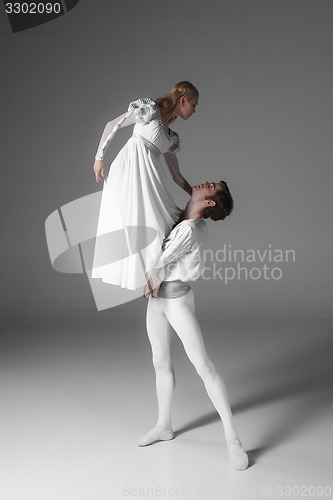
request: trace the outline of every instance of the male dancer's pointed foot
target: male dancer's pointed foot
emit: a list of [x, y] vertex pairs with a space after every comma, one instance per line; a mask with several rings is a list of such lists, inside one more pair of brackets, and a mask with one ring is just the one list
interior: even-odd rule
[[232, 467], [237, 471], [241, 471], [247, 469], [249, 462], [248, 456], [241, 443], [238, 437], [232, 440], [227, 442], [230, 459]]
[[162, 430], [157, 427], [155, 427], [149, 432], [144, 436], [138, 440], [137, 444], [140, 448], [141, 447], [147, 446], [159, 441], [164, 441], [171, 440], [174, 438], [174, 434], [172, 430], [170, 429], [166, 430]]

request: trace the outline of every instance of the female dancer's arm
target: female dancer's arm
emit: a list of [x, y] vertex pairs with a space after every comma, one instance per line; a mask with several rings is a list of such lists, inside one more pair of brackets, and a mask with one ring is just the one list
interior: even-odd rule
[[98, 148], [95, 158], [95, 162], [93, 168], [95, 173], [96, 181], [102, 180], [101, 175], [104, 177], [104, 163], [103, 159], [106, 151], [116, 132], [118, 128], [122, 128], [126, 126], [135, 124], [136, 119], [134, 114], [132, 110], [125, 113], [111, 121], [107, 123], [103, 132]]
[[188, 182], [183, 176], [180, 171], [179, 164], [177, 158], [175, 154], [170, 152], [168, 152], [164, 154], [164, 155], [167, 165], [174, 181], [177, 184], [183, 189], [191, 196], [192, 194], [192, 188], [190, 184]]

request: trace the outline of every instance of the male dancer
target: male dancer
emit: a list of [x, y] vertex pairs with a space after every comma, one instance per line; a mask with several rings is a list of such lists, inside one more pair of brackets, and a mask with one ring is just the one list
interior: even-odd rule
[[158, 418], [156, 426], [137, 442], [138, 446], [147, 446], [157, 441], [174, 439], [171, 423], [171, 402], [175, 383], [170, 344], [170, 333], [169, 329], [171, 325], [181, 340], [187, 354], [203, 381], [208, 394], [222, 421], [232, 466], [237, 470], [245, 470], [248, 465], [248, 457], [240, 442], [233, 420], [224, 382], [217, 372], [206, 351], [201, 331], [194, 313], [194, 299], [193, 292], [187, 282], [196, 280], [200, 274], [200, 247], [205, 238], [206, 228], [205, 218], [216, 220], [224, 220], [233, 210], [233, 201], [226, 182], [222, 181], [218, 183], [205, 182], [192, 188], [192, 196], [178, 222], [164, 241], [157, 269], [153, 271], [147, 284], [145, 296], [149, 299], [147, 311], [147, 331], [151, 345], [156, 378], [156, 385], [158, 404]]

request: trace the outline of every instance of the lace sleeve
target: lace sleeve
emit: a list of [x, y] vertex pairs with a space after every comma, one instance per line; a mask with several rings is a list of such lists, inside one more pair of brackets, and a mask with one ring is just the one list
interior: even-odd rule
[[130, 103], [128, 110], [134, 112], [136, 117], [136, 121], [143, 123], [147, 123], [151, 121], [156, 115], [158, 110], [158, 107], [154, 101], [149, 98], [144, 98], [136, 100]]
[[114, 136], [119, 128], [135, 124], [135, 116], [132, 109], [127, 111], [127, 112], [107, 123], [101, 138], [95, 158], [97, 160], [103, 160], [106, 151], [108, 147]]
[[177, 158], [177, 156], [169, 151], [169, 152], [163, 154], [168, 168], [175, 183], [177, 184], [183, 189], [191, 196], [192, 194], [192, 187], [184, 177], [181, 173], [180, 170], [179, 164]]
[[174, 153], [178, 153], [180, 150], [180, 142], [179, 135], [175, 132], [173, 130], [173, 142], [169, 149], [169, 152]]

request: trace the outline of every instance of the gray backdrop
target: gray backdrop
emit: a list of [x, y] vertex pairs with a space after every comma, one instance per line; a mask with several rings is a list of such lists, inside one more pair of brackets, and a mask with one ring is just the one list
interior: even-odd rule
[[[332, 228], [331, 221], [332, 159], [332, 36], [333, 3], [329, 0], [225, 0], [214, 2], [129, 0], [88, 2], [81, 0], [77, 7], [61, 18], [36, 28], [12, 34], [1, 3], [1, 65], [2, 235], [2, 289], [1, 312], [5, 318], [56, 316], [73, 311], [95, 311], [95, 306], [86, 276], [57, 274], [50, 265], [43, 224], [48, 215], [62, 205], [100, 189], [93, 178], [92, 163], [100, 136], [106, 122], [124, 112], [131, 100], [146, 96], [155, 98], [168, 92], [175, 82], [185, 79], [192, 81], [201, 93], [196, 114], [187, 122], [178, 119], [173, 127], [181, 136], [180, 163], [184, 176], [193, 184], [206, 180], [227, 180], [235, 200], [234, 214], [223, 223], [210, 223], [210, 247], [214, 253], [225, 245], [238, 249], [294, 249], [296, 262], [274, 264], [266, 262], [269, 267], [279, 266], [283, 272], [282, 279], [235, 279], [226, 284], [219, 277], [195, 283], [197, 309], [200, 316], [222, 314], [226, 317], [329, 317], [332, 293], [331, 276]], [[125, 129], [119, 133], [107, 154], [107, 162], [111, 161], [130, 133]], [[172, 189], [177, 204], [186, 204], [186, 195], [175, 184]], [[125, 311], [142, 308], [142, 298], [118, 308]], [[117, 314], [110, 310], [101, 314]]]

